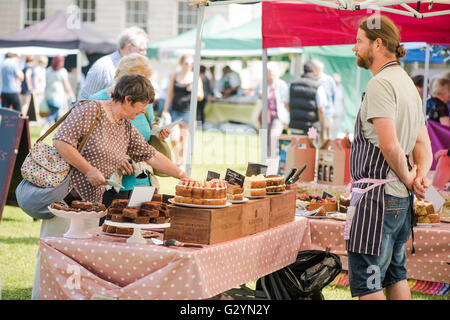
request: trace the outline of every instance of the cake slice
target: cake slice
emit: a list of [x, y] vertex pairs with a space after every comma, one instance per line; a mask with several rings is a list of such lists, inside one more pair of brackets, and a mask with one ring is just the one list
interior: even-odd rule
[[267, 185], [266, 183], [266, 179], [262, 174], [256, 176], [254, 175], [250, 177], [246, 177], [244, 181], [244, 197], [256, 197], [265, 196], [267, 191], [266, 190]]

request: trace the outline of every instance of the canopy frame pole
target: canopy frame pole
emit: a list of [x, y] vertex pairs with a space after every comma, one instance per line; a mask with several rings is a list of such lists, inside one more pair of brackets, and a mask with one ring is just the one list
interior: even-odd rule
[[201, 51], [202, 37], [202, 31], [204, 19], [204, 15], [205, 7], [203, 4], [199, 4], [200, 10], [197, 23], [196, 37], [196, 41], [193, 71], [194, 73], [193, 80], [190, 103], [189, 122], [189, 136], [187, 153], [186, 170], [186, 174], [191, 177], [192, 168], [192, 164], [194, 144], [194, 138], [196, 126], [197, 97], [198, 88], [199, 82], [199, 75]]
[[423, 15], [415, 10], [416, 9], [411, 8], [408, 4], [401, 4], [401, 6], [410, 12], [414, 14], [415, 17], [419, 18], [423, 18]]
[[260, 141], [261, 163], [264, 164], [266, 163], [267, 155], [268, 149], [267, 151], [268, 140], [270, 135], [268, 131], [267, 112], [267, 66], [268, 58], [267, 49], [263, 49], [262, 56], [262, 69], [263, 73], [262, 84], [262, 100], [261, 121], [262, 125], [259, 131]]
[[431, 47], [427, 42], [425, 59], [424, 74], [424, 80], [423, 91], [422, 102], [423, 112], [425, 116], [426, 114], [426, 102], [428, 94], [428, 90], [429, 84], [428, 86], [429, 78], [429, 69], [430, 51]]

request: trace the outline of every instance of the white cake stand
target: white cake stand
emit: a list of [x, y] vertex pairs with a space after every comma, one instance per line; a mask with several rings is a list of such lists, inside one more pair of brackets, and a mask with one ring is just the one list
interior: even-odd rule
[[86, 232], [85, 219], [98, 219], [106, 215], [106, 211], [97, 212], [93, 211], [84, 211], [80, 212], [59, 210], [49, 207], [48, 208], [52, 214], [64, 218], [71, 219], [69, 230], [63, 235], [66, 238], [83, 239], [92, 237], [93, 236]]
[[155, 229], [168, 228], [170, 227], [170, 223], [158, 224], [140, 224], [132, 223], [114, 222], [110, 220], [106, 220], [105, 219], [104, 224], [117, 227], [128, 228], [133, 228], [134, 230], [132, 236], [129, 237], [126, 242], [132, 244], [147, 244], [147, 240], [142, 236], [140, 228], [141, 229]]

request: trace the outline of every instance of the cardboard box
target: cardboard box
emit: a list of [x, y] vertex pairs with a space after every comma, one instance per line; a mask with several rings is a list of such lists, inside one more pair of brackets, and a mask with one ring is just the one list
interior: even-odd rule
[[295, 217], [296, 203], [296, 190], [289, 190], [281, 194], [271, 195], [267, 196], [270, 200], [269, 228], [272, 228], [282, 224], [294, 221]]
[[326, 140], [319, 151], [317, 166], [317, 182], [325, 184], [342, 185], [348, 184], [351, 181], [349, 164], [350, 162], [350, 143], [347, 137], [344, 139]]
[[215, 209], [206, 209], [182, 207], [173, 205], [168, 205], [171, 219], [171, 226], [164, 231], [164, 239], [174, 239], [185, 242], [204, 244], [213, 244], [231, 240], [238, 238], [242, 236], [242, 206], [233, 205], [225, 208]]
[[270, 202], [270, 198], [260, 199], [250, 200], [247, 202], [239, 205], [242, 207], [242, 235], [245, 236], [254, 234], [269, 229]]
[[300, 169], [306, 162], [307, 167], [300, 177], [299, 182], [305, 182], [314, 181], [315, 177], [316, 154], [317, 150], [314, 145], [311, 139], [305, 136], [300, 136], [299, 138], [293, 137], [290, 145], [286, 149], [286, 167], [285, 172], [289, 172], [294, 167]]

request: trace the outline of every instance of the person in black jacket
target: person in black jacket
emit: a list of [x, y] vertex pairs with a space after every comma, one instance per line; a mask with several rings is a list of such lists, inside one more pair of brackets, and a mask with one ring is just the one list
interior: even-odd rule
[[327, 99], [325, 91], [323, 87], [319, 82], [316, 67], [311, 61], [307, 61], [304, 65], [304, 74], [300, 79], [291, 83], [289, 90], [289, 105], [290, 119], [289, 128], [296, 129], [301, 131], [306, 134], [309, 128], [313, 126], [318, 127], [318, 123], [327, 103]]

